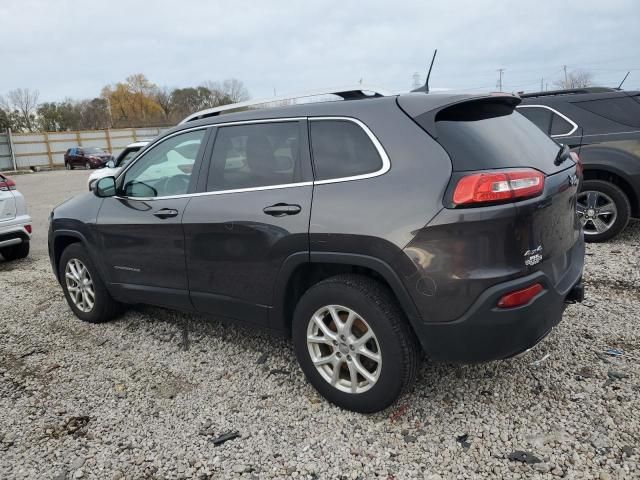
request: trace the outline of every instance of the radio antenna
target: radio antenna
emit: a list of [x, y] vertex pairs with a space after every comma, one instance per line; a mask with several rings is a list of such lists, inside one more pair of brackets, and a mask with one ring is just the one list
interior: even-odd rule
[[435, 49], [434, 52], [429, 68], [426, 79], [424, 89], [425, 89], [425, 93], [429, 93], [429, 81], [432, 69], [437, 53], [437, 49]]
[[620, 90], [623, 84], [626, 80], [630, 73], [630, 71], [629, 70], [617, 88], [619, 90]]

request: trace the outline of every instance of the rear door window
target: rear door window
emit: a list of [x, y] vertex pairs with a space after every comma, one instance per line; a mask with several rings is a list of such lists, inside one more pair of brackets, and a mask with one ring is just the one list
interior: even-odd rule
[[617, 123], [634, 128], [640, 128], [640, 103], [634, 101], [633, 97], [626, 96], [622, 97], [600, 99], [581, 102], [574, 102], [574, 105], [585, 110]]
[[274, 122], [225, 126], [218, 127], [207, 180], [207, 191], [222, 191], [283, 185], [300, 182], [303, 178], [301, 155], [301, 124], [297, 120], [288, 122]]
[[374, 173], [382, 169], [383, 163], [379, 153], [366, 132], [356, 123], [346, 120], [338, 120], [310, 119], [309, 123], [312, 153], [315, 170], [315, 180], [324, 180], [345, 178]]

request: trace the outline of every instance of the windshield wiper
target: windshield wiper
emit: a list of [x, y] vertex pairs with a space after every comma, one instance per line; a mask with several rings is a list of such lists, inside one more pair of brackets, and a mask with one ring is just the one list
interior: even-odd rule
[[570, 157], [570, 150], [568, 146], [560, 144], [561, 147], [557, 154], [554, 163], [557, 167], [558, 166], [563, 163], [566, 159]]

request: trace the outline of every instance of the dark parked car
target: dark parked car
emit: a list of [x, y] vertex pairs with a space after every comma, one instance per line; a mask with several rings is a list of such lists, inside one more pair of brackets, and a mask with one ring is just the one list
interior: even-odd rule
[[584, 168], [584, 180], [578, 200], [578, 212], [584, 225], [586, 241], [604, 241], [613, 237], [623, 230], [631, 217], [640, 218], [640, 92], [595, 87], [584, 89], [552, 91], [522, 95], [523, 103], [518, 107], [519, 111], [556, 140], [565, 144], [580, 155]]
[[144, 303], [211, 314], [292, 335], [297, 358], [310, 383], [327, 399], [347, 409], [370, 413], [390, 405], [414, 380], [423, 352], [433, 360], [477, 362], [511, 357], [536, 345], [561, 319], [566, 302], [581, 301], [584, 241], [575, 206], [580, 174], [572, 155], [514, 110], [520, 99], [509, 95], [448, 95], [414, 94], [370, 98], [353, 91], [343, 93], [344, 100], [219, 115], [220, 108], [195, 114], [148, 146], [118, 176], [99, 179], [93, 192], [69, 200], [52, 211], [48, 243], [52, 266], [73, 312], [85, 322], [103, 322], [116, 316], [125, 304]]
[[72, 147], [67, 150], [64, 155], [64, 164], [66, 169], [70, 170], [76, 167], [79, 167], [87, 169], [100, 168], [104, 167], [108, 161], [113, 159], [113, 156], [109, 153], [98, 147]]

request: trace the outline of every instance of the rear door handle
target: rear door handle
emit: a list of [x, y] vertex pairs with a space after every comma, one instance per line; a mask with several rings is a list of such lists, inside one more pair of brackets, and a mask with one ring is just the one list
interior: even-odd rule
[[175, 209], [163, 208], [154, 213], [153, 215], [159, 218], [164, 219], [168, 218], [175, 217], [177, 216], [179, 212]]
[[301, 212], [301, 205], [296, 205], [281, 203], [279, 203], [274, 205], [265, 207], [263, 211], [265, 214], [277, 217], [281, 217], [287, 215], [295, 215]]

